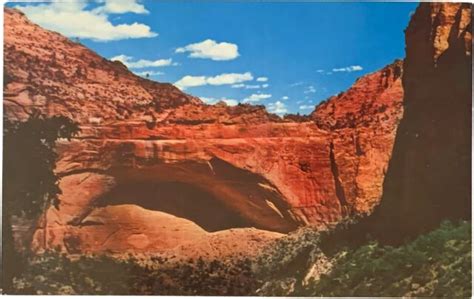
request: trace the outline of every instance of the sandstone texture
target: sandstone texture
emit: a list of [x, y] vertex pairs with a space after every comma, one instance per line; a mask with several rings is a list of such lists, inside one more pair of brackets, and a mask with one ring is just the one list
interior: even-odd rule
[[62, 191], [60, 209], [48, 209], [46, 225], [38, 228], [33, 246], [37, 248], [59, 248], [70, 253], [83, 252], [145, 252], [149, 253], [207, 251], [217, 255], [245, 250], [251, 252], [285, 233], [304, 225], [322, 227], [353, 215], [370, 213], [381, 197], [383, 180], [391, 153], [397, 125], [403, 114], [402, 62], [398, 61], [378, 71], [359, 78], [351, 88], [319, 105], [309, 117], [280, 117], [267, 112], [263, 106], [241, 105], [230, 107], [222, 103], [207, 105], [197, 98], [186, 94], [170, 84], [153, 82], [136, 76], [120, 63], [108, 61], [82, 45], [33, 24], [21, 12], [5, 8], [5, 67], [4, 114], [10, 120], [25, 120], [34, 109], [49, 115], [65, 115], [79, 123], [82, 130], [80, 135], [70, 141], [61, 140], [56, 144], [59, 157], [56, 168]]

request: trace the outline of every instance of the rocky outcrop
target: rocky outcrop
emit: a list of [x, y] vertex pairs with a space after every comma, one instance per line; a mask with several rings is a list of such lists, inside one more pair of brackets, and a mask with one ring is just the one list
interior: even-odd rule
[[345, 211], [345, 215], [358, 214], [364, 214], [370, 212], [375, 205], [379, 203], [386, 166], [391, 154], [395, 130], [403, 114], [402, 102], [403, 96], [401, 81], [403, 70], [402, 61], [398, 60], [378, 71], [358, 79], [352, 87], [320, 104], [311, 115], [317, 126], [328, 132], [328, 141], [330, 149], [330, 164], [334, 179], [336, 195]]
[[[391, 152], [396, 128], [402, 113], [401, 62], [397, 61], [381, 70], [359, 78], [352, 88], [318, 106], [309, 118], [281, 118], [267, 112], [263, 106], [239, 105], [231, 108], [224, 104], [208, 105], [168, 84], [154, 82], [136, 76], [119, 63], [106, 60], [80, 44], [72, 42], [56, 33], [45, 30], [31, 23], [18, 11], [5, 9], [5, 72], [8, 76], [4, 93], [5, 117], [22, 121], [35, 109], [49, 115], [65, 115], [78, 122], [82, 130], [81, 134], [70, 141], [61, 140], [56, 144], [59, 155], [56, 171], [60, 177], [61, 203], [59, 210], [52, 208], [47, 213], [47, 224], [37, 230], [34, 247], [57, 247], [69, 252], [159, 252], [173, 250], [192, 239], [203, 244], [212, 239], [238, 238], [256, 246], [303, 225], [325, 226], [347, 216], [370, 212], [380, 199], [384, 175]], [[162, 226], [167, 220], [174, 224]]]
[[392, 156], [384, 184], [384, 191], [381, 204], [370, 218], [363, 231], [370, 231], [381, 240], [394, 243], [402, 241], [403, 239], [434, 228], [444, 219], [471, 219], [471, 56], [472, 48], [471, 25], [471, 4], [451, 3], [422, 3], [416, 11], [406, 31], [406, 57], [404, 65], [403, 87], [405, 91], [404, 108], [404, 117], [399, 126]]

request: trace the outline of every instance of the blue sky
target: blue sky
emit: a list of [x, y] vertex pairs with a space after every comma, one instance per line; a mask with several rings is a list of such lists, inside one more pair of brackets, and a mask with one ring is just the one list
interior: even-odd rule
[[212, 103], [223, 98], [230, 104], [241, 102], [266, 105], [268, 109], [279, 114], [290, 113], [309, 113], [317, 103], [348, 88], [358, 77], [377, 70], [390, 63], [395, 59], [404, 57], [404, 32], [412, 12], [416, 9], [417, 3], [331, 3], [303, 2], [299, 3], [279, 2], [181, 2], [102, 0], [97, 2], [83, 3], [11, 3], [6, 5], [19, 7], [36, 23], [71, 37], [79, 37], [81, 42], [104, 57], [119, 59], [128, 64], [130, 69], [139, 74], [149, 73], [152, 80], [175, 83], [186, 92]]

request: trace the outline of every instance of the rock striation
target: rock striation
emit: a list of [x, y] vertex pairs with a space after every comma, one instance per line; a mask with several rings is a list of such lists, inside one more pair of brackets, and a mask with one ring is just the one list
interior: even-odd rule
[[320, 104], [311, 115], [317, 126], [328, 132], [328, 140], [330, 151], [329, 160], [334, 179], [334, 183], [336, 195], [344, 209], [343, 215], [362, 214], [368, 213], [379, 202], [382, 190], [382, 186], [387, 164], [391, 154], [395, 130], [403, 114], [403, 90], [401, 86], [401, 81], [403, 70], [403, 62], [398, 60], [378, 71], [360, 78], [348, 90], [337, 95]]
[[281, 118], [267, 112], [263, 106], [239, 105], [230, 107], [223, 104], [207, 105], [197, 98], [186, 94], [170, 84], [154, 82], [135, 75], [119, 62], [108, 61], [82, 45], [32, 23], [19, 11], [5, 8], [5, 68], [4, 113], [10, 120], [24, 120], [36, 109], [47, 115], [65, 115], [79, 123], [82, 130], [80, 135], [70, 141], [59, 140], [56, 147], [60, 157], [56, 167], [62, 191], [60, 209], [48, 209], [46, 223], [37, 229], [33, 246], [37, 248], [59, 248], [69, 253], [86, 252], [136, 252], [151, 253], [174, 252], [180, 248], [207, 248], [202, 250], [223, 254], [244, 249], [234, 242], [243, 242], [250, 251], [304, 224], [322, 227], [352, 215], [369, 213], [380, 200], [383, 180], [391, 153], [396, 129], [403, 112], [402, 62], [398, 61], [378, 71], [359, 78], [351, 88], [319, 105], [308, 118]]

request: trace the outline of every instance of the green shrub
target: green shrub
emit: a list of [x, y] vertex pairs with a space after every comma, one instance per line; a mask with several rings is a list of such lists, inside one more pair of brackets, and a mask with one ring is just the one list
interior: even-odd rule
[[313, 281], [308, 287], [296, 289], [293, 295], [330, 296], [406, 296], [471, 297], [471, 222], [465, 222], [455, 225], [445, 221], [437, 230], [419, 237], [413, 241], [399, 247], [381, 246], [374, 241], [354, 250], [341, 251], [332, 269], [327, 275], [323, 275], [318, 281]]
[[132, 257], [121, 259], [105, 256], [83, 256], [77, 259], [72, 259], [53, 252], [30, 258], [28, 270], [22, 276], [15, 279], [15, 294], [57, 294], [140, 295], [244, 295], [249, 294], [254, 287], [251, 270], [251, 264], [249, 259], [220, 261], [216, 260], [206, 261], [202, 259], [182, 261], [170, 261], [165, 258], [153, 258], [149, 260], [139, 260]]

